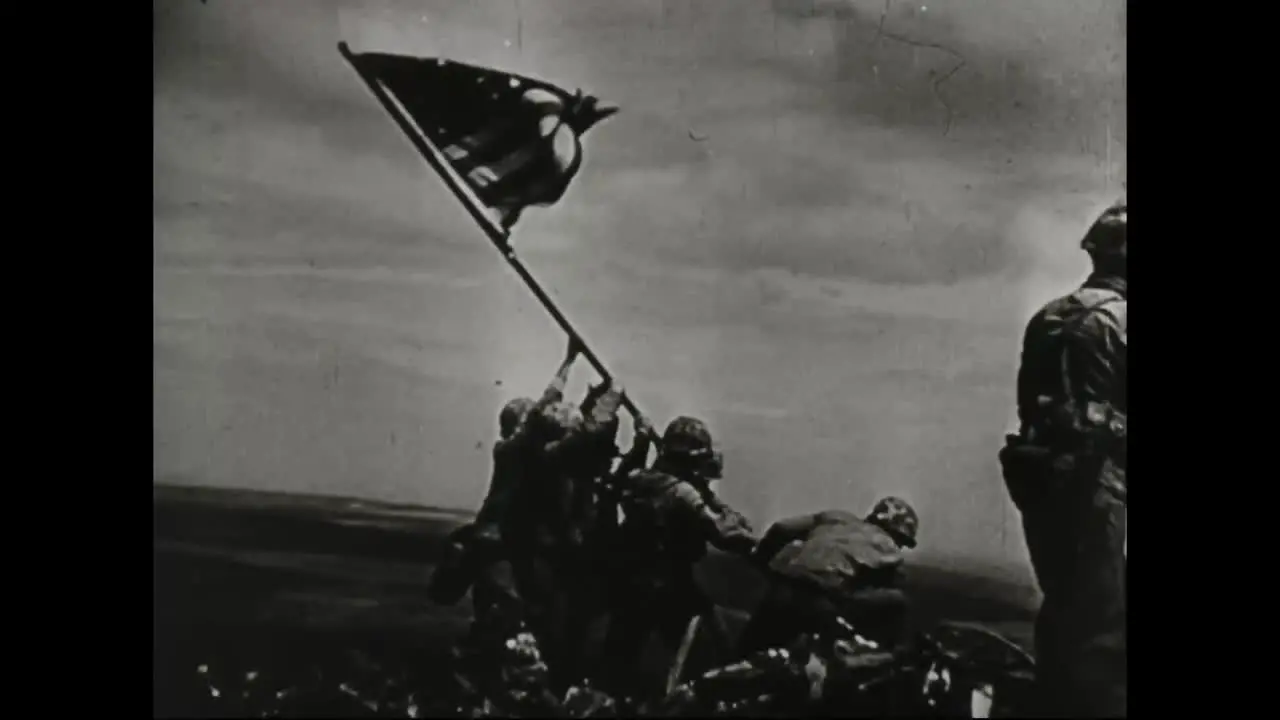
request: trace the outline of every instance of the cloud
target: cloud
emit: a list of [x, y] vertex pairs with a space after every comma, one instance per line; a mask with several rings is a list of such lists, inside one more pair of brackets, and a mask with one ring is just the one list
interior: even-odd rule
[[[530, 269], [657, 419], [686, 411], [707, 416], [730, 454], [734, 477], [725, 493], [763, 523], [782, 513], [868, 504], [878, 492], [900, 491], [920, 501], [932, 543], [958, 554], [1021, 558], [1022, 548], [993, 463], [1009, 412], [1019, 333], [1033, 307], [1068, 288], [1087, 268], [1078, 237], [1124, 178], [1123, 4], [1106, 0], [893, 0], [881, 28], [882, 0], [818, 0], [480, 0], [179, 3], [155, 0], [154, 122], [157, 470], [283, 489], [327, 488], [403, 500], [469, 504], [480, 494], [488, 456], [470, 449], [491, 434], [495, 407], [512, 394], [537, 392], [561, 352], [563, 337], [335, 51], [340, 38], [357, 49], [439, 56], [505, 68], [598, 94], [623, 108], [588, 136], [583, 172], [557, 207], [527, 212], [513, 238]], [[390, 433], [418, 439], [386, 449]]]
[[[947, 81], [956, 122], [945, 137], [935, 80], [956, 62], [953, 54], [882, 39], [880, 2], [675, 2], [610, 5], [547, 2], [335, 3], [289, 9], [231, 2], [210, 13], [188, 13], [184, 27], [217, 62], [196, 63], [171, 48], [172, 74], [233, 105], [245, 124], [301, 129], [300, 165], [288, 183], [315, 183], [334, 174], [329, 192], [360, 193], [360, 202], [386, 207], [389, 216], [413, 219], [411, 187], [420, 188], [439, 205], [449, 203], [332, 48], [336, 37], [349, 38], [357, 48], [454, 57], [502, 66], [593, 90], [623, 104], [624, 112], [589, 137], [587, 166], [570, 202], [552, 211], [544, 224], [563, 246], [588, 243], [676, 263], [723, 264], [739, 269], [785, 265], [802, 272], [885, 282], [948, 283], [1005, 271], [1022, 256], [1006, 227], [1046, 182], [1059, 194], [1106, 192], [1096, 124], [1084, 111], [1107, 82], [1067, 47], [1081, 38], [1108, 39], [1100, 5], [1038, 2], [976, 13], [947, 2], [932, 3], [926, 13], [907, 3], [891, 3], [884, 24], [896, 33], [953, 48], [965, 58], [966, 70]], [[1054, 43], [1035, 42], [1034, 20], [1059, 21], [1074, 13], [1102, 30], [1060, 33]], [[278, 155], [296, 143], [285, 141], [238, 153], [250, 163], [260, 152]]]

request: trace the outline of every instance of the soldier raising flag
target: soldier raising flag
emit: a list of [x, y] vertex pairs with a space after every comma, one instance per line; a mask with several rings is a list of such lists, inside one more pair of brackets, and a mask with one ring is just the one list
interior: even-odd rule
[[[392, 119], [465, 208], [569, 337], [572, 356], [583, 355], [603, 378], [606, 396], [614, 385], [613, 378], [522, 264], [510, 243], [510, 233], [523, 212], [530, 206], [548, 206], [560, 201], [583, 163], [582, 136], [618, 109], [580, 91], [573, 93], [541, 80], [437, 58], [420, 58], [379, 53], [354, 53], [342, 42], [339, 49]], [[500, 558], [514, 572], [520, 609], [514, 614], [528, 617], [540, 642], [558, 651], [560, 623], [551, 621], [553, 602], [548, 561], [558, 553], [515, 531], [514, 510], [493, 518], [508, 538]], [[520, 512], [542, 515], [530, 521], [570, 531], [574, 523], [544, 505], [539, 495], [569, 481], [564, 464], [548, 463], [532, 452], [520, 454]], [[440, 576], [436, 585], [443, 601], [453, 602], [473, 578], [463, 563]], [[610, 413], [621, 403], [637, 418], [641, 416], [628, 397], [616, 390]], [[561, 430], [579, 436], [577, 425], [592, 424], [572, 419]], [[462, 556], [471, 538], [457, 537]], [[493, 523], [481, 523], [476, 530], [482, 536]]]

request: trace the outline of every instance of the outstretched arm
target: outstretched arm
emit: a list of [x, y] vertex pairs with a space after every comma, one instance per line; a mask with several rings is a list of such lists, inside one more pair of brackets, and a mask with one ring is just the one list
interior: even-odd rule
[[686, 511], [701, 529], [707, 541], [716, 548], [731, 553], [744, 555], [750, 553], [758, 541], [750, 525], [742, 515], [732, 511], [728, 507], [719, 508], [711, 506], [699, 491], [687, 482], [680, 482], [671, 489], [677, 496], [677, 501]]
[[1029, 320], [1023, 332], [1022, 344], [1016, 379], [1016, 405], [1021, 432], [1025, 432], [1036, 421], [1039, 410], [1038, 385], [1029, 365], [1034, 356], [1034, 346], [1041, 334], [1044, 321], [1045, 312], [1042, 310]]
[[653, 444], [653, 438], [656, 434], [648, 418], [642, 414], [635, 419], [635, 431], [631, 448], [622, 458], [615, 473], [615, 477], [624, 477], [647, 466], [649, 454]]
[[768, 563], [777, 552], [792, 542], [805, 538], [817, 527], [821, 524], [821, 514], [809, 514], [786, 519], [776, 522], [768, 529], [753, 553], [753, 558], [761, 563]]
[[593, 436], [606, 434], [615, 429], [624, 393], [622, 386], [618, 381], [612, 379], [600, 385], [592, 387], [580, 407], [584, 421], [583, 426], [586, 433]]
[[581, 425], [573, 428], [562, 438], [548, 443], [542, 449], [543, 456], [551, 459], [562, 458], [598, 443], [602, 453], [607, 446], [610, 453], [617, 451], [612, 444], [614, 440], [612, 435], [616, 430], [618, 411], [621, 405], [623, 392], [620, 385], [613, 380], [591, 390], [580, 407], [583, 416]]
[[741, 555], [749, 555], [754, 549], [758, 542], [756, 535], [745, 517], [726, 506], [721, 512], [711, 512], [711, 518], [714, 529], [710, 539], [711, 544], [720, 550]]
[[564, 391], [568, 381], [568, 377], [573, 364], [581, 353], [581, 346], [577, 339], [571, 337], [568, 342], [566, 355], [536, 406], [535, 409], [539, 410], [555, 402], [561, 401], [564, 396]]
[[536, 422], [531, 419], [543, 412], [552, 405], [563, 400], [565, 388], [572, 365], [581, 351], [581, 346], [571, 337], [565, 358], [541, 396], [529, 411], [524, 422], [520, 424], [511, 437], [499, 444], [503, 453], [514, 453], [516, 447], [525, 447], [533, 435], [529, 429]]

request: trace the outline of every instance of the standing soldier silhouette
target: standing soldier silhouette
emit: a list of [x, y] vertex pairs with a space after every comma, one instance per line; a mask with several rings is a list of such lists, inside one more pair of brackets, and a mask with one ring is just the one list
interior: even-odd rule
[[1127, 423], [1126, 359], [1127, 351], [1127, 206], [1123, 200], [1108, 208], [1089, 229], [1081, 244], [1093, 260], [1093, 272], [1078, 290], [1047, 304], [1030, 321], [1025, 333], [1017, 387], [1020, 433], [1010, 436], [999, 456], [1010, 497], [1021, 512], [1027, 545], [1043, 599], [1035, 629], [1037, 676], [1044, 713], [1055, 716], [1122, 717], [1127, 715], [1126, 621]]
[[621, 602], [612, 611], [605, 641], [606, 681], [611, 692], [629, 694], [643, 685], [637, 673], [646, 643], [656, 631], [670, 650], [677, 650], [677, 666], [682, 632], [687, 632], [693, 617], [714, 618], [714, 606], [695, 580], [694, 567], [705, 557], [709, 545], [730, 553], [749, 555], [757, 541], [746, 519], [723, 503], [710, 489], [710, 482], [722, 476], [723, 460], [704, 421], [683, 415], [672, 420], [662, 438], [657, 458], [651, 468], [636, 470], [623, 482], [620, 503], [624, 517], [617, 535], [613, 599]]

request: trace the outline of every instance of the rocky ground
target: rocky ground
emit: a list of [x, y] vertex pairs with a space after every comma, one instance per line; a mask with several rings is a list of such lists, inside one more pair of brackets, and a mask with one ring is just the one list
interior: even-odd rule
[[[210, 715], [210, 683], [220, 694], [218, 712], [228, 712], [227, 695], [253, 689], [249, 673], [269, 674], [275, 686], [303, 687], [328, 667], [368, 678], [418, 685], [440, 675], [451, 640], [466, 627], [467, 603], [444, 609], [425, 601], [424, 592], [442, 536], [469, 516], [459, 512], [349, 500], [251, 492], [156, 486], [154, 494], [154, 704], [157, 717]], [[1029, 641], [1031, 604], [1026, 591], [993, 580], [926, 567], [914, 567], [909, 578], [919, 624], [943, 618], [984, 623], [1024, 645]], [[727, 625], [735, 630], [760, 595], [761, 584], [756, 573], [729, 556], [712, 555], [700, 568], [703, 584], [720, 605]], [[351, 687], [344, 691], [350, 710], [333, 710], [343, 697], [324, 700], [332, 712], [348, 714], [368, 703], [371, 690]], [[708, 666], [714, 660], [695, 646], [689, 669]]]

